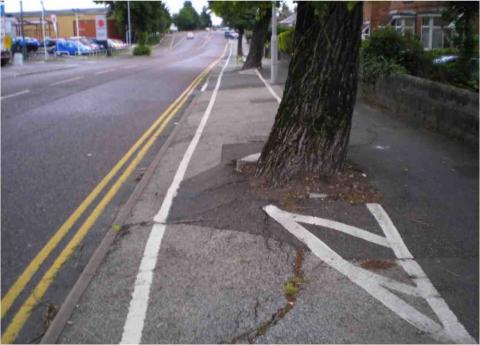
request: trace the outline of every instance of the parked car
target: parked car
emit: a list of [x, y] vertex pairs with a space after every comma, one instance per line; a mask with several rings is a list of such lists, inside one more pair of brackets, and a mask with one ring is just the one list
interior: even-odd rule
[[436, 64], [448, 64], [454, 62], [458, 59], [458, 56], [454, 55], [445, 55], [443, 56], [439, 56], [439, 57], [434, 59], [433, 63]]
[[37, 51], [40, 46], [40, 42], [37, 39], [29, 37], [25, 37], [25, 41], [23, 41], [22, 37], [17, 37], [14, 42], [17, 51], [21, 51], [24, 45], [27, 49], [27, 52], [36, 51]]
[[92, 53], [92, 49], [88, 46], [83, 44], [78, 40], [70, 40], [58, 39], [55, 48], [53, 52], [58, 55], [88, 55]]
[[187, 39], [194, 39], [194, 34], [192, 32], [188, 32], [187, 35]]
[[126, 48], [127, 45], [122, 41], [117, 39], [109, 39], [107, 40], [108, 44], [108, 47], [112, 49], [117, 50]]
[[91, 48], [92, 50], [92, 52], [97, 52], [101, 50], [101, 49], [100, 45], [96, 43], [94, 39], [89, 38], [82, 36], [74, 36], [69, 38], [71, 39], [69, 40], [77, 40], [82, 44]]

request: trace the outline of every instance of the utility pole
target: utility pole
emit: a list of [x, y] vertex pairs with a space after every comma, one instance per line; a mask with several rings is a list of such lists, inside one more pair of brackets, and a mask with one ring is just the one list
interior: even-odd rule
[[24, 31], [24, 27], [23, 8], [23, 2], [24, 1], [20, 0], [20, 8], [21, 26], [22, 44], [22, 51], [23, 59], [25, 60], [27, 59], [27, 55], [25, 39]]
[[45, 36], [45, 13], [44, 4], [43, 0], [40, 0], [40, 2], [42, 9], [42, 15], [41, 19], [42, 23], [41, 22], [42, 28], [43, 43], [44, 49], [44, 59], [46, 60], [48, 59], [48, 55], [46, 47]]
[[277, 26], [276, 7], [276, 3], [274, 0], [272, 3], [272, 24], [271, 47], [271, 83], [273, 84], [277, 82], [277, 60], [278, 56], [277, 41]]
[[131, 23], [130, 6], [130, 1], [128, 0], [127, 3], [128, 21], [128, 42], [127, 42], [130, 47], [132, 43], [131, 38]]

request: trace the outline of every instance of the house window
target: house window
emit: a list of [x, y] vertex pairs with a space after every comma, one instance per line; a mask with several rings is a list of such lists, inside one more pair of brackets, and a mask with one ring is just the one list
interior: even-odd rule
[[424, 48], [429, 50], [434, 49], [443, 48], [445, 45], [445, 41], [449, 40], [449, 33], [446, 31], [444, 31], [442, 19], [440, 16], [426, 16], [422, 18], [421, 35], [421, 40]]
[[413, 35], [415, 32], [415, 18], [413, 17], [396, 17], [398, 18], [394, 18], [391, 24], [395, 29], [397, 31], [404, 34], [404, 33], [408, 33]]

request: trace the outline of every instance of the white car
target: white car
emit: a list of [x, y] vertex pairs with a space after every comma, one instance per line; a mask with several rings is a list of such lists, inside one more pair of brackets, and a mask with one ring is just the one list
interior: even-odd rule
[[187, 37], [187, 39], [193, 39], [194, 38], [194, 34], [192, 32], [188, 32]]

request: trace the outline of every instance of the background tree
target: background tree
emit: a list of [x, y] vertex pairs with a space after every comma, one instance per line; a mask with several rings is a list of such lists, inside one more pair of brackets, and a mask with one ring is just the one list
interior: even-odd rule
[[262, 68], [262, 60], [264, 49], [265, 39], [266, 41], [269, 26], [271, 19], [271, 6], [272, 6], [270, 1], [261, 1], [257, 2], [253, 2], [257, 7], [256, 16], [252, 36], [250, 43], [249, 52], [246, 59], [242, 69], [257, 68]]
[[208, 12], [208, 9], [205, 5], [202, 9], [202, 11], [200, 14], [200, 27], [202, 28], [211, 27], [212, 25], [212, 23], [210, 15]]
[[251, 30], [254, 26], [258, 7], [255, 2], [237, 1], [210, 1], [209, 6], [216, 15], [222, 18], [223, 24], [235, 29], [238, 33], [237, 56], [243, 56], [243, 38], [245, 30]]
[[256, 174], [264, 177], [271, 185], [281, 185], [295, 177], [308, 176], [328, 176], [337, 172], [342, 166], [346, 156], [357, 89], [357, 80], [362, 21], [362, 2], [299, 2], [297, 8], [297, 19], [294, 37], [294, 49], [282, 100], [277, 113], [274, 124], [257, 165]]
[[[163, 32], [168, 29], [171, 23], [171, 19], [170, 14], [165, 4], [160, 1], [130, 1], [132, 31], [135, 42], [149, 34], [154, 34], [158, 32]], [[125, 34], [128, 20], [127, 9], [127, 1], [97, 1], [97, 3], [103, 3], [107, 4], [109, 10], [108, 15], [112, 15], [118, 23], [123, 35]]]
[[477, 45], [476, 43], [474, 27], [474, 17], [479, 15], [479, 1], [448, 1], [446, 10], [441, 14], [447, 23], [453, 22], [455, 26], [455, 31], [458, 36], [458, 45], [460, 49], [460, 55], [457, 64], [457, 68], [466, 80], [468, 80], [472, 69], [471, 66], [471, 59], [478, 56], [478, 35], [477, 38]]
[[200, 16], [192, 5], [192, 1], [185, 1], [183, 6], [179, 13], [173, 16], [173, 21], [179, 30], [194, 30], [200, 27]]

